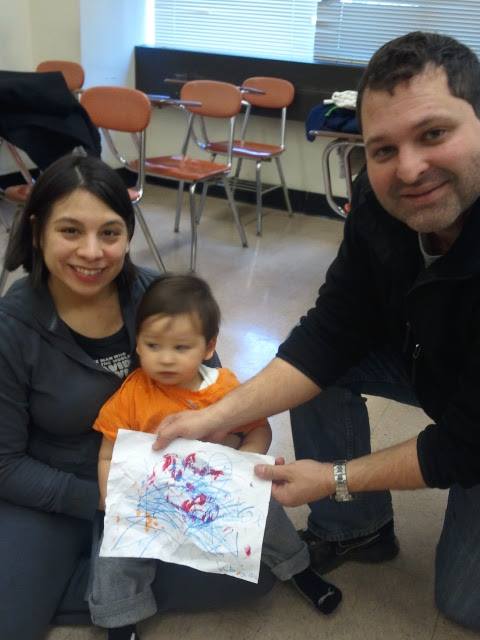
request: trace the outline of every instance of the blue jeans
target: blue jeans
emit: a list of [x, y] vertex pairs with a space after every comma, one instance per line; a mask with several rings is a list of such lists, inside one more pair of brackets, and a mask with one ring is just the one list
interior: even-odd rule
[[[296, 459], [306, 458], [327, 461], [356, 458], [370, 453], [370, 429], [367, 409], [361, 393], [388, 398], [410, 405], [419, 406], [403, 363], [396, 352], [386, 349], [371, 354], [344, 376], [309, 402], [291, 411], [291, 420]], [[455, 484], [450, 490], [444, 524], [436, 553], [435, 597], [438, 608], [448, 617], [470, 628], [480, 630], [480, 484], [468, 490]], [[393, 518], [391, 498], [389, 491], [359, 493], [353, 502], [338, 503], [328, 498], [310, 504], [309, 529], [322, 539], [333, 541], [346, 540], [372, 533]]]

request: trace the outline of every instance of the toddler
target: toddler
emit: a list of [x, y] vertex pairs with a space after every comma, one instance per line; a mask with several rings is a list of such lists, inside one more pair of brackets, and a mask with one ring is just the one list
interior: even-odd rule
[[[214, 403], [239, 384], [234, 374], [226, 368], [213, 368], [202, 364], [214, 355], [220, 320], [220, 311], [207, 283], [193, 275], [166, 275], [154, 281], [145, 292], [137, 313], [137, 352], [141, 366], [130, 374], [121, 387], [103, 406], [93, 427], [103, 434], [98, 466], [101, 502], [104, 507], [109, 469], [118, 427], [152, 433], [165, 416], [186, 409], [199, 409]], [[139, 640], [135, 624], [156, 613], [157, 607], [151, 588], [158, 563], [153, 559], [99, 557], [95, 559], [93, 583], [89, 601], [93, 623], [108, 628], [108, 640]], [[341, 600], [341, 592], [315, 574], [311, 568], [308, 548], [298, 535], [282, 507], [271, 498], [267, 519], [261, 559], [281, 581], [289, 580], [320, 612], [331, 613]], [[271, 443], [271, 431], [267, 420], [263, 419], [230, 434], [223, 443], [243, 451], [265, 454]]]

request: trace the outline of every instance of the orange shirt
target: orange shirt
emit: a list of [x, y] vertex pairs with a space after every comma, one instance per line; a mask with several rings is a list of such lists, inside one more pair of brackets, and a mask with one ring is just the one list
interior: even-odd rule
[[[93, 428], [103, 434], [108, 440], [115, 441], [118, 428], [148, 432], [152, 432], [166, 416], [179, 411], [201, 409], [211, 405], [240, 384], [234, 373], [225, 368], [218, 369], [219, 374], [216, 382], [203, 389], [194, 391], [175, 386], [162, 385], [153, 381], [139, 368], [130, 374], [116, 393], [103, 405], [95, 422]], [[241, 428], [237, 428], [232, 431], [245, 433], [254, 429], [265, 425], [266, 419], [261, 419]]]

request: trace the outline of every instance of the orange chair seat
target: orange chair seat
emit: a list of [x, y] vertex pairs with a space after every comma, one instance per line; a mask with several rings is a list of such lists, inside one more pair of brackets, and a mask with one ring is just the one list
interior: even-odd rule
[[147, 174], [152, 174], [160, 176], [168, 177], [183, 181], [194, 182], [207, 180], [228, 173], [229, 170], [227, 165], [213, 162], [206, 160], [195, 159], [182, 156], [164, 156], [160, 157], [147, 158], [145, 162], [145, 170]]
[[21, 204], [25, 203], [29, 195], [32, 188], [30, 185], [25, 184], [23, 185], [17, 185], [11, 186], [6, 188], [4, 192], [5, 198], [12, 202]]
[[[273, 145], [248, 141], [235, 140], [233, 145], [232, 152], [234, 156], [259, 160], [266, 159], [280, 155], [283, 151], [282, 147], [277, 145]], [[221, 141], [219, 142], [213, 142], [207, 145], [207, 150], [211, 153], [216, 153], [224, 155], [228, 153], [228, 141]]]

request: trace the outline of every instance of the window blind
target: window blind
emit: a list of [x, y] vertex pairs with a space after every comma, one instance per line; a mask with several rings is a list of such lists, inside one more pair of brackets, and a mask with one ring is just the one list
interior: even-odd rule
[[186, 50], [233, 54], [272, 59], [308, 61], [313, 61], [313, 46], [315, 39], [317, 0], [155, 0], [155, 41], [157, 46]]
[[480, 0], [319, 0], [317, 8], [317, 23], [314, 48], [314, 61], [326, 60], [343, 63], [366, 63], [374, 52], [383, 44], [391, 39], [414, 30], [431, 31], [442, 33], [452, 36], [469, 46], [480, 56]]
[[413, 30], [437, 31], [455, 37], [472, 48], [480, 55], [480, 0], [155, 0], [155, 45], [163, 47], [186, 50], [220, 53], [293, 61], [365, 64], [376, 49], [388, 40]]

